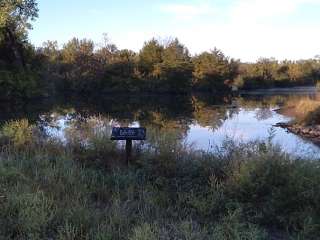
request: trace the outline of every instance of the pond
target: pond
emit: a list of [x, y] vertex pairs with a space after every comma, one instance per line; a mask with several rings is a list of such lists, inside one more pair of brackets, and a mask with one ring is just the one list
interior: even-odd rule
[[142, 126], [147, 128], [147, 142], [163, 135], [170, 136], [174, 140], [196, 149], [210, 151], [223, 144], [228, 138], [235, 141], [248, 142], [259, 139], [264, 141], [270, 139], [273, 143], [281, 146], [284, 151], [297, 156], [315, 158], [320, 158], [320, 148], [309, 141], [286, 131], [287, 130], [272, 126], [279, 122], [287, 122], [291, 119], [274, 111], [289, 101], [293, 102], [305, 98], [320, 99], [320, 94], [312, 88], [304, 88], [281, 91], [260, 91], [244, 93], [237, 96], [214, 96], [209, 94], [203, 95], [161, 95], [137, 96], [115, 95], [83, 100], [72, 98], [46, 99], [28, 103], [12, 105], [5, 105], [1, 106], [0, 118], [2, 123], [9, 120], [26, 118], [31, 122], [35, 124], [50, 137], [59, 139], [64, 142], [70, 141], [74, 138], [86, 138], [89, 132], [108, 131], [114, 126]]

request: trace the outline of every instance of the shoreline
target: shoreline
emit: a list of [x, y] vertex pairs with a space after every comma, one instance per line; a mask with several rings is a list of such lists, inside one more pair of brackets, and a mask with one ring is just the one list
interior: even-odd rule
[[275, 127], [279, 127], [285, 129], [289, 132], [299, 136], [303, 138], [304, 139], [308, 140], [320, 147], [320, 125], [312, 126], [304, 126], [299, 124], [293, 123], [285, 123], [281, 122], [274, 125]]
[[262, 94], [266, 95], [279, 94], [290, 94], [293, 92], [296, 94], [315, 93], [319, 91], [316, 86], [312, 85], [306, 85], [302, 86], [297, 86], [289, 87], [291, 86], [285, 87], [279, 87], [263, 88], [259, 88], [247, 90], [239, 90], [240, 95], [241, 94], [250, 95], [257, 95]]

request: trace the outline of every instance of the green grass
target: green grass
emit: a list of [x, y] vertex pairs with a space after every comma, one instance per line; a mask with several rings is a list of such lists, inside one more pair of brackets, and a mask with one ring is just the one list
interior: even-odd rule
[[[15, 134], [2, 134], [7, 139], [2, 144], [0, 158], [0, 239], [55, 239], [59, 240], [84, 239], [104, 240], [111, 239], [128, 239], [133, 240], [156, 239], [237, 239], [242, 240], [267, 239], [280, 234], [283, 239], [317, 239], [320, 234], [320, 162], [315, 160], [295, 159], [285, 154], [276, 146], [272, 146], [269, 142], [236, 143], [229, 141], [215, 153], [193, 151], [188, 145], [175, 144], [171, 136], [164, 136], [150, 147], [142, 150], [134, 158], [135, 163], [127, 167], [114, 161], [121, 161], [119, 149], [113, 143], [106, 140], [106, 134], [91, 134], [89, 147], [83, 147], [80, 140], [68, 145], [35, 134], [23, 135], [28, 139], [17, 145]], [[18, 132], [16, 123], [8, 123], [5, 128], [8, 133], [10, 126]], [[24, 129], [34, 128], [29, 124], [17, 124]]]

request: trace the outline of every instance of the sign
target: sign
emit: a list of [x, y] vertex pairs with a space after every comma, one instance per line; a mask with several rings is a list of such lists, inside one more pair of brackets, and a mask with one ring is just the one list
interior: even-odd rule
[[112, 129], [111, 141], [112, 140], [145, 140], [146, 138], [146, 129], [144, 128], [138, 128], [120, 127], [116, 127]]

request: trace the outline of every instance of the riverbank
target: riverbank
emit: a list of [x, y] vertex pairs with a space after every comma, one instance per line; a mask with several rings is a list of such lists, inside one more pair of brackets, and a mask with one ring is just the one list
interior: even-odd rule
[[312, 126], [304, 126], [299, 124], [289, 123], [279, 123], [274, 126], [279, 127], [280, 127], [285, 129], [292, 133], [293, 133], [300, 136], [301, 137], [307, 139], [320, 146], [320, 125]]
[[275, 111], [284, 115], [293, 119], [293, 120], [288, 123], [279, 123], [274, 126], [279, 127], [289, 130], [288, 131], [300, 136], [303, 138], [307, 139], [320, 146], [320, 101], [316, 100], [304, 99], [297, 102], [287, 103], [287, 105]]
[[240, 90], [239, 92], [240, 94], [251, 95], [261, 95], [261, 94], [265, 95], [284, 94], [292, 94], [293, 92], [298, 95], [302, 94], [313, 94], [319, 91], [316, 86], [298, 86], [294, 87], [290, 87], [264, 88], [259, 88], [248, 90]]

